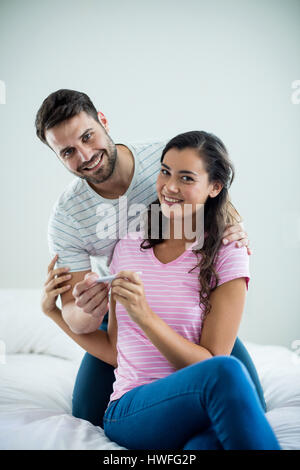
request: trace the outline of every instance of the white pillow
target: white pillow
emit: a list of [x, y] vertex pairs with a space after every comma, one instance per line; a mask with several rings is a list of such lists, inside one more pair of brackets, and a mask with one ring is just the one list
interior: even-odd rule
[[261, 345], [245, 342], [246, 347], [251, 355], [256, 367], [263, 389], [268, 411], [279, 408], [286, 407], [297, 407], [300, 419], [300, 363], [299, 358], [295, 356], [294, 352], [283, 346], [275, 345]]
[[78, 360], [84, 355], [84, 350], [79, 346], [50, 319], [41, 310], [40, 303], [42, 292], [40, 289], [0, 289], [0, 335], [2, 354], [19, 353], [31, 353], [46, 354], [72, 360]]

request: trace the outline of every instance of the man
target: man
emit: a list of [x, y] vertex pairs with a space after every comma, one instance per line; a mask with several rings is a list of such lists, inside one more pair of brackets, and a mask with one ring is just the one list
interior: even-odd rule
[[[76, 178], [62, 194], [55, 205], [49, 221], [49, 238], [50, 252], [59, 254], [58, 265], [70, 267], [72, 289], [61, 296], [62, 308], [62, 317], [68, 328], [62, 327], [69, 335], [68, 330], [78, 335], [94, 332], [100, 327], [105, 328], [104, 316], [108, 310], [108, 287], [106, 283], [95, 283], [99, 275], [91, 272], [91, 257], [100, 257], [100, 272], [105, 273], [115, 245], [118, 239], [119, 229], [125, 218], [129, 224], [136, 218], [136, 214], [129, 209], [136, 203], [148, 205], [156, 199], [156, 189], [155, 184], [160, 165], [160, 157], [166, 142], [154, 142], [145, 144], [133, 145], [126, 143], [114, 144], [108, 133], [108, 128], [105, 116], [98, 112], [87, 95], [76, 91], [63, 89], [50, 94], [41, 105], [36, 118], [36, 132], [41, 141], [51, 148], [61, 162]], [[103, 413], [112, 389], [113, 367], [86, 353], [78, 374], [73, 395], [73, 414], [97, 424], [101, 423]], [[240, 223], [225, 229], [223, 243], [236, 241], [242, 246], [248, 246], [247, 235]], [[106, 223], [108, 237], [99, 236], [99, 221], [102, 228]], [[126, 198], [127, 206], [119, 211], [120, 197]], [[95, 395], [90, 395], [92, 389]]]

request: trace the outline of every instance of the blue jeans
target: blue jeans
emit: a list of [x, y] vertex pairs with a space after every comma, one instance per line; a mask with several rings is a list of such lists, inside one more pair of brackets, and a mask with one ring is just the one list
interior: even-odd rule
[[[75, 383], [72, 400], [72, 412], [73, 416], [89, 421], [93, 424], [103, 427], [103, 419], [104, 413], [109, 402], [110, 396], [113, 390], [113, 382], [115, 381], [114, 368], [110, 365], [91, 355], [86, 352], [80, 366]], [[246, 368], [254, 384], [263, 409], [266, 410], [263, 392], [254, 364], [247, 350], [241, 341], [237, 338], [231, 354], [242, 362]], [[106, 331], [107, 327], [108, 316], [106, 315], [100, 328]]]
[[199, 449], [250, 450], [280, 450], [277, 440], [265, 416], [252, 381], [246, 369], [240, 361], [232, 357], [224, 356], [217, 356], [181, 369], [164, 378], [134, 388], [110, 404], [104, 416], [104, 431], [109, 438], [127, 449], [173, 449], [195, 450]]

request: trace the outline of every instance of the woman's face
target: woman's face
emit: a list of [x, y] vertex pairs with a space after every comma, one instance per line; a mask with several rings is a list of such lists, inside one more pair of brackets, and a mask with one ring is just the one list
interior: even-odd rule
[[203, 206], [208, 196], [213, 197], [217, 196], [222, 189], [222, 185], [218, 182], [213, 182], [209, 183], [203, 160], [195, 149], [187, 148], [180, 150], [172, 148], [165, 154], [157, 180], [156, 186], [158, 196], [163, 214], [169, 218], [185, 216], [183, 214], [195, 214], [199, 207], [199, 205]]

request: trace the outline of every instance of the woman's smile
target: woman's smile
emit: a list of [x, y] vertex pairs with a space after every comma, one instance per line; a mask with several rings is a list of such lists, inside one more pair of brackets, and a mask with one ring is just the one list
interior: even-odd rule
[[166, 194], [162, 194], [162, 203], [164, 203], [170, 206], [171, 206], [175, 204], [179, 204], [185, 201], [183, 200], [185, 199], [180, 199], [165, 195]]

